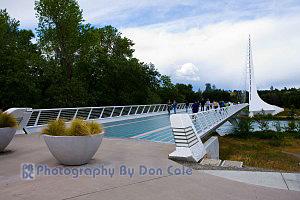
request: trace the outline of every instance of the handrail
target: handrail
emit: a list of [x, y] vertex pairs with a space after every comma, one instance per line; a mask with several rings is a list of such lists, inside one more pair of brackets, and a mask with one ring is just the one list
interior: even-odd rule
[[[50, 121], [58, 119], [63, 119], [69, 121], [75, 118], [81, 118], [85, 120], [95, 120], [121, 117], [138, 115], [158, 113], [167, 111], [167, 104], [151, 104], [147, 105], [136, 105], [114, 106], [88, 107], [66, 108], [37, 109], [31, 109], [26, 112], [32, 112], [26, 126], [29, 127], [36, 127], [46, 125]], [[181, 111], [181, 110], [185, 109], [185, 103], [177, 103], [177, 110]], [[192, 107], [190, 103], [189, 108]]]
[[231, 105], [231, 106], [214, 109], [212, 109], [205, 111], [197, 112], [199, 113], [189, 114], [189, 115], [193, 123], [198, 135], [201, 137], [205, 136], [207, 132], [209, 132], [212, 128], [217, 126], [221, 124], [227, 120], [234, 115], [238, 113], [243, 109], [249, 105], [247, 104], [238, 104], [236, 105]]

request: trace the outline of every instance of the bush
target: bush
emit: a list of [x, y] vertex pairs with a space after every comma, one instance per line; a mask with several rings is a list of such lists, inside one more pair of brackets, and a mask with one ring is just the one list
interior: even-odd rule
[[288, 126], [286, 128], [285, 126], [285, 131], [288, 132], [296, 132], [297, 130], [297, 125], [295, 121], [293, 120], [288, 122]]
[[65, 121], [63, 120], [54, 120], [49, 123], [47, 128], [45, 128], [42, 130], [42, 134], [50, 135], [54, 136], [58, 136], [67, 135], [67, 130], [65, 125]]
[[14, 128], [12, 127], [17, 127], [17, 122], [15, 118], [14, 118], [12, 114], [8, 114], [4, 112], [0, 111], [0, 128], [9, 127]]
[[257, 120], [259, 121], [255, 121], [257, 122], [260, 129], [260, 130], [265, 131], [269, 130], [269, 125], [268, 121], [264, 120]]
[[103, 132], [103, 128], [102, 128], [101, 124], [94, 122], [88, 122], [87, 125], [88, 126], [90, 130], [90, 134], [97, 134]]
[[91, 135], [91, 133], [90, 129], [87, 125], [87, 123], [86, 123], [81, 119], [76, 119], [72, 120], [70, 128], [68, 130], [68, 135], [73, 136], [82, 136]]
[[71, 121], [71, 125], [68, 129], [66, 126], [64, 120], [56, 120], [49, 123], [47, 128], [43, 129], [41, 133], [42, 134], [50, 135], [55, 136], [84, 136], [98, 134], [102, 133], [103, 130], [100, 124], [95, 122], [85, 122], [81, 119], [75, 119]]
[[246, 118], [248, 119], [241, 119], [239, 122], [237, 127], [235, 127], [234, 131], [232, 135], [232, 136], [240, 138], [244, 138], [248, 137], [253, 130], [252, 124], [253, 122], [254, 121], [250, 118]]
[[297, 121], [296, 125], [296, 129], [299, 133], [300, 131], [300, 122], [298, 121]]
[[274, 126], [277, 132], [282, 132], [282, 128], [280, 122], [278, 121], [274, 122], [273, 121], [273, 126]]

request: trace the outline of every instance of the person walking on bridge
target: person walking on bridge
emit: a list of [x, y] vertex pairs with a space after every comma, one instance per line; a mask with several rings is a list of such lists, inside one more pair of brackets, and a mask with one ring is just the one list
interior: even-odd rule
[[170, 114], [171, 108], [171, 103], [170, 98], [167, 103], [167, 106], [168, 114]]
[[188, 112], [189, 103], [187, 99], [185, 103], [186, 108], [186, 112]]
[[201, 107], [201, 111], [204, 111], [205, 103], [205, 99], [204, 101], [203, 97], [200, 103]]
[[194, 113], [198, 113], [199, 109], [199, 107], [198, 102], [195, 101], [192, 106], [192, 112]]
[[207, 112], [210, 108], [210, 103], [209, 99], [207, 99], [206, 104], [206, 110]]
[[219, 103], [216, 101], [213, 102], [214, 109], [217, 109], [219, 107]]
[[177, 104], [176, 100], [174, 98], [173, 104], [174, 114], [176, 114]]

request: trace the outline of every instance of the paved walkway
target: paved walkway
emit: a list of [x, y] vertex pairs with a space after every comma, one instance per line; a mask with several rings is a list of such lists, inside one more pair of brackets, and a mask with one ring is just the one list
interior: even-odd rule
[[281, 189], [288, 190], [300, 191], [300, 173], [291, 173], [269, 172], [262, 172], [240, 171], [236, 171], [216, 170], [202, 170], [205, 172], [209, 174], [221, 177], [240, 182], [256, 185], [268, 187]]
[[[295, 199], [299, 200], [300, 192], [283, 189], [278, 189], [253, 185], [226, 179], [206, 173], [202, 171], [192, 171], [192, 175], [172, 175], [168, 174], [167, 168], [173, 165], [170, 172], [174, 172], [174, 168], [182, 169], [182, 166], [177, 163], [167, 159], [167, 155], [175, 149], [174, 144], [165, 144], [124, 139], [105, 138], [94, 158], [89, 164], [80, 167], [84, 169], [100, 167], [115, 169], [115, 174], [112, 179], [108, 176], [98, 176], [94, 179], [90, 176], [80, 176], [76, 180], [70, 176], [48, 176], [44, 175], [36, 176], [34, 180], [29, 181], [21, 180], [21, 172], [20, 168], [22, 163], [30, 163], [46, 165], [51, 169], [62, 167], [52, 156], [48, 150], [42, 138], [37, 135], [17, 135], [4, 153], [0, 153], [0, 199], [28, 199], [32, 200], [39, 199], [107, 199], [198, 199], [282, 199], [286, 200], [291, 199]], [[146, 166], [147, 168], [162, 169], [162, 174], [154, 175], [139, 175], [140, 164]], [[132, 178], [127, 175], [120, 175], [120, 165], [132, 168], [135, 172]]]

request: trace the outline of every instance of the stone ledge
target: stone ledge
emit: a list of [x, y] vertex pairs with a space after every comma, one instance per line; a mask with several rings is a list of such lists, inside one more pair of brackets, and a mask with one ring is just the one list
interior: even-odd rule
[[221, 167], [229, 167], [242, 168], [243, 166], [243, 162], [237, 161], [224, 160], [222, 164], [221, 163]]
[[218, 167], [221, 163], [223, 161], [215, 159], [209, 159], [205, 158], [199, 163], [202, 165], [206, 165]]

